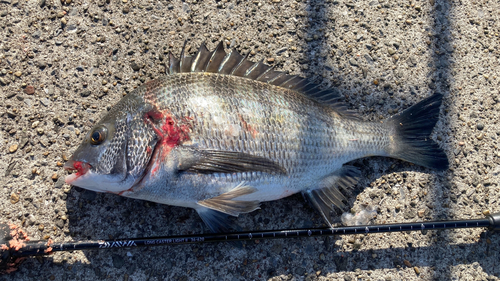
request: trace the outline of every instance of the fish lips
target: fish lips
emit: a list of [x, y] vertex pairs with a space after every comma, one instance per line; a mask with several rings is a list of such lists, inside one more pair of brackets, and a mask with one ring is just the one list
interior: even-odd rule
[[[106, 175], [102, 175], [97, 173], [92, 170], [92, 166], [88, 163], [83, 161], [70, 160], [64, 164], [64, 169], [70, 171], [75, 171], [77, 172], [69, 175], [65, 177], [65, 182], [72, 185], [97, 192], [106, 192], [111, 193], [118, 194], [129, 189], [129, 185], [135, 180], [131, 179], [124, 179], [119, 176]], [[99, 188], [103, 186], [103, 189]]]

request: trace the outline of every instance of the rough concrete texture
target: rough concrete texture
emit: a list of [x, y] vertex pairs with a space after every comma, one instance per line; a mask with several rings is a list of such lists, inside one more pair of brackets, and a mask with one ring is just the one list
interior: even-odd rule
[[[499, 68], [499, 2], [490, 0], [427, 0], [305, 1], [301, 0], [199, 1], [65, 0], [0, 0], [0, 158], [0, 223], [11, 222], [22, 226], [34, 240], [50, 238], [57, 242], [85, 239], [101, 239], [199, 233], [208, 231], [194, 210], [149, 203], [108, 194], [97, 194], [64, 184], [65, 171], [60, 167], [78, 145], [93, 123], [126, 93], [146, 81], [162, 75], [169, 50], [178, 55], [186, 37], [190, 54], [204, 41], [211, 50], [220, 40], [256, 61], [264, 59], [277, 68], [314, 79], [325, 86], [335, 87], [345, 95], [345, 102], [366, 120], [378, 120], [405, 109], [435, 92], [445, 94], [440, 119], [432, 136], [448, 154], [451, 165], [449, 171], [438, 172], [388, 158], [371, 158], [354, 161], [364, 174], [349, 202], [352, 211], [360, 211], [364, 205], [378, 206], [378, 214], [373, 223], [409, 222], [438, 219], [481, 218], [485, 212], [499, 212], [500, 137]], [[484, 229], [359, 235], [347, 237], [246, 242], [243, 248], [224, 243], [215, 244], [56, 253], [48, 257], [28, 259], [14, 274], [0, 276], [1, 280], [295, 280], [498, 280], [500, 275], [500, 236]], [[322, 219], [298, 195], [262, 205], [262, 209], [239, 217], [236, 221], [246, 230], [315, 227], [322, 226]]]

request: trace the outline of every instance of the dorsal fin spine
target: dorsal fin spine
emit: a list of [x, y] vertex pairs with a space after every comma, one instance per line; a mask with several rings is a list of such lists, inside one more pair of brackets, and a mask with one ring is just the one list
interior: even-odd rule
[[[249, 53], [247, 53], [241, 60], [232, 70], [230, 73], [231, 75], [235, 75], [234, 74], [238, 69], [247, 59], [249, 55]], [[231, 51], [236, 52], [238, 52], [234, 49]]]
[[254, 63], [248, 60], [249, 52], [243, 57], [234, 48], [226, 54], [222, 40], [211, 53], [203, 43], [194, 57], [186, 55], [186, 51], [187, 39], [184, 43], [179, 60], [169, 52], [169, 57], [170, 61], [167, 70], [167, 74], [173, 74], [187, 72], [200, 72], [217, 73], [223, 75], [228, 75], [239, 76], [280, 87], [300, 93], [323, 104], [328, 103], [338, 113], [344, 117], [354, 119], [360, 119], [351, 111], [347, 110], [346, 106], [342, 101], [342, 95], [333, 89], [320, 90], [319, 85], [314, 83], [310, 80], [294, 75], [289, 75], [283, 72], [274, 70], [274, 67], [264, 64], [263, 60], [257, 63]]

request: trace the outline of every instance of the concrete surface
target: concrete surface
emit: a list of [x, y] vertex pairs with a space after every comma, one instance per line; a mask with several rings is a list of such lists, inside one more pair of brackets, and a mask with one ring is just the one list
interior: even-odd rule
[[[379, 207], [375, 223], [403, 222], [439, 219], [482, 218], [484, 212], [499, 212], [500, 136], [499, 71], [499, 2], [490, 0], [440, 0], [294, 1], [286, 0], [262, 1], [151, 1], [23, 0], [0, 0], [0, 173], [0, 223], [11, 222], [22, 226], [34, 240], [48, 238], [58, 242], [80, 239], [116, 238], [198, 233], [208, 231], [193, 210], [149, 203], [108, 194], [97, 194], [63, 184], [65, 173], [60, 166], [78, 145], [93, 123], [126, 93], [139, 85], [164, 73], [167, 51], [179, 54], [186, 37], [192, 54], [203, 41], [212, 49], [220, 39], [243, 53], [252, 51], [251, 60], [266, 59], [278, 69], [313, 78], [323, 85], [335, 87], [344, 94], [348, 105], [367, 120], [378, 120], [402, 110], [435, 92], [445, 94], [440, 120], [432, 136], [447, 152], [451, 165], [450, 170], [441, 173], [387, 158], [363, 159], [352, 163], [362, 169], [364, 175], [349, 202], [355, 212], [365, 204]], [[0, 280], [378, 280], [498, 280], [500, 275], [500, 236], [483, 229], [359, 235], [347, 237], [249, 242], [239, 248], [229, 244], [219, 244], [58, 253], [49, 257], [28, 259], [18, 271]], [[236, 221], [246, 230], [322, 226], [322, 220], [298, 195], [283, 200], [263, 204], [261, 210], [240, 217]]]

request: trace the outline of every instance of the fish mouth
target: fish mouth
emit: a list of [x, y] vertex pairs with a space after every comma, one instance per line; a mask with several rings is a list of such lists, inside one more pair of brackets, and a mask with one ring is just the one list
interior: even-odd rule
[[67, 162], [66, 162], [63, 168], [68, 171], [76, 171], [76, 173], [71, 174], [67, 176], [66, 175], [65, 181], [66, 183], [71, 184], [77, 179], [82, 176], [84, 175], [90, 170], [91, 166], [90, 164], [82, 161], [77, 161], [71, 160]]

